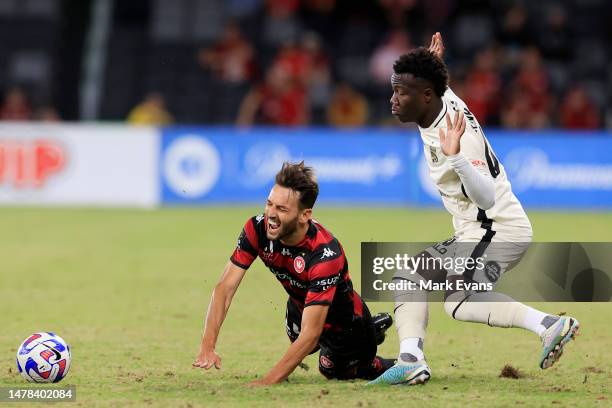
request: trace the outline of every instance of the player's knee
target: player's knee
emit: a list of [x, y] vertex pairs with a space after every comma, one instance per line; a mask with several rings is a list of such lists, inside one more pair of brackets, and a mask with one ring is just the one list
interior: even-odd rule
[[466, 296], [464, 292], [456, 292], [452, 293], [447, 293], [445, 297], [444, 306], [445, 311], [451, 318], [461, 320], [457, 317], [457, 313], [459, 309], [464, 302]]
[[444, 309], [447, 315], [449, 315], [451, 318], [456, 319], [455, 318], [454, 314], [457, 308], [460, 304], [460, 302], [452, 301], [445, 301], [444, 304]]

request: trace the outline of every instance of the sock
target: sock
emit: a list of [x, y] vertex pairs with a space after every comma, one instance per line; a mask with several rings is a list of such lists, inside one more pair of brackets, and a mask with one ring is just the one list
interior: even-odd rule
[[557, 316], [552, 316], [537, 310], [526, 305], [527, 309], [526, 314], [524, 320], [520, 326], [537, 334], [542, 337], [543, 332], [558, 320], [560, 318]]
[[400, 362], [408, 363], [412, 363], [420, 360], [424, 360], [425, 358], [423, 350], [423, 339], [418, 337], [409, 337], [401, 340], [400, 345]]

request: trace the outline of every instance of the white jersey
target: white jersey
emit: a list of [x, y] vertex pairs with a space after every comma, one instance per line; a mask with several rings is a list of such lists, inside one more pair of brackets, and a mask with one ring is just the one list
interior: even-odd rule
[[[501, 234], [513, 239], [531, 238], [532, 234], [531, 225], [519, 201], [513, 193], [504, 168], [495, 155], [474, 115], [469, 111], [465, 103], [448, 88], [442, 98], [444, 106], [430, 127], [419, 129], [424, 146], [424, 152], [430, 176], [440, 192], [444, 206], [452, 216], [455, 233], [459, 238], [479, 238], [483, 229]], [[447, 126], [445, 116], [448, 112], [453, 121], [455, 112], [463, 110], [466, 120], [466, 129], [461, 139], [460, 151], [471, 164], [484, 175], [493, 179], [495, 190], [495, 203], [493, 207], [485, 211], [477, 207], [468, 197], [459, 177], [440, 149], [439, 128], [446, 130]]]

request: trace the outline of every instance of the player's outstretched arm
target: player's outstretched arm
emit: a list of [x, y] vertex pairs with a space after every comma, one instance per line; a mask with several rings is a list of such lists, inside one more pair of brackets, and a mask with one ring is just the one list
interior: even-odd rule
[[204, 332], [200, 346], [200, 350], [196, 359], [192, 366], [202, 368], [209, 369], [213, 366], [219, 370], [221, 367], [221, 357], [214, 351], [221, 326], [226, 316], [234, 295], [246, 271], [246, 270], [237, 266], [230, 261], [226, 265], [223, 273], [213, 292], [206, 316]]
[[323, 330], [324, 324], [328, 313], [329, 305], [318, 304], [305, 307], [302, 318], [302, 322], [299, 336], [290, 346], [286, 353], [264, 378], [250, 383], [251, 386], [264, 386], [278, 383], [285, 380], [295, 369], [301, 363], [303, 359], [311, 353], [318, 343], [319, 338]]

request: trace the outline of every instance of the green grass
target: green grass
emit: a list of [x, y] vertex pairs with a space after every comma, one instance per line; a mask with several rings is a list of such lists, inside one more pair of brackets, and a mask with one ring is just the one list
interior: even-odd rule
[[[33, 331], [55, 331], [72, 344], [73, 367], [62, 385], [77, 386], [77, 403], [71, 406], [292, 406], [407, 406], [415, 404], [430, 406], [500, 405], [547, 406], [558, 403], [564, 406], [608, 406], [612, 400], [608, 387], [612, 380], [611, 360], [610, 304], [543, 304], [539, 307], [554, 313], [564, 311], [577, 317], [583, 324], [581, 337], [569, 345], [561, 363], [544, 372], [538, 368], [539, 338], [518, 329], [495, 329], [482, 325], [456, 322], [447, 317], [440, 304], [432, 304], [426, 350], [434, 378], [424, 387], [364, 387], [362, 381], [347, 382], [327, 381], [318, 373], [316, 355], [305, 360], [311, 370], [298, 369], [285, 384], [265, 389], [248, 389], [245, 384], [268, 371], [289, 345], [283, 327], [286, 294], [259, 260], [252, 266], [236, 296], [216, 348], [223, 360], [223, 369], [207, 372], [190, 368], [199, 346], [203, 318], [211, 290], [231, 252], [244, 221], [258, 209], [233, 207], [202, 209], [169, 209], [157, 211], [38, 209], [0, 209], [0, 317], [0, 386], [26, 385], [13, 365], [17, 345]], [[342, 241], [349, 258], [353, 279], [359, 287], [360, 241], [437, 241], [452, 235], [449, 216], [439, 211], [387, 209], [324, 209], [316, 210], [316, 217]], [[538, 213], [530, 213], [537, 241], [612, 241], [612, 213]], [[397, 337], [393, 329], [379, 352], [389, 357], [397, 354]], [[508, 362], [526, 375], [518, 380], [498, 378], [501, 369]], [[392, 310], [390, 303], [370, 304], [374, 312]]]

